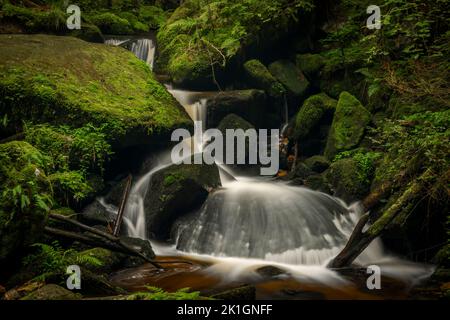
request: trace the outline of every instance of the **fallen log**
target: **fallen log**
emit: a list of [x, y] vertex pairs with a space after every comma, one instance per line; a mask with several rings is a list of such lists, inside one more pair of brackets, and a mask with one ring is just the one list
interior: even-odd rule
[[[367, 247], [374, 239], [381, 235], [390, 224], [408, 205], [412, 201], [420, 194], [423, 189], [423, 184], [420, 182], [427, 179], [432, 173], [428, 170], [420, 176], [420, 177], [409, 184], [407, 189], [402, 194], [373, 224], [364, 231], [363, 230], [369, 220], [369, 213], [365, 213], [360, 219], [354, 229], [346, 245], [342, 250], [328, 265], [329, 268], [341, 268], [349, 266]], [[363, 202], [364, 209], [367, 210], [370, 205], [374, 205], [375, 201], [371, 195], [369, 200]], [[378, 197], [381, 192], [376, 194]]]
[[127, 179], [126, 185], [124, 191], [119, 208], [116, 220], [114, 226], [113, 230], [113, 234], [114, 236], [118, 236], [120, 231], [121, 223], [122, 225], [123, 215], [124, 211], [127, 200], [131, 186], [132, 178], [131, 174], [130, 174]]
[[[104, 243], [111, 248], [110, 243], [114, 243], [117, 246], [121, 248], [127, 252], [131, 254], [142, 258], [158, 268], [162, 268], [153, 260], [149, 258], [120, 239], [120, 238], [103, 231], [83, 224], [77, 221], [62, 215], [50, 213], [48, 217], [71, 224], [98, 236], [97, 244], [99, 243]], [[73, 239], [78, 238], [77, 240], [82, 241], [89, 241], [93, 238], [84, 236], [84, 238], [77, 234], [72, 232], [70, 235], [66, 231], [58, 230], [60, 236], [72, 237]], [[105, 243], [105, 239], [109, 242], [109, 243]], [[79, 236], [75, 238], [74, 234]], [[55, 231], [55, 229], [47, 231]], [[103, 238], [103, 242], [99, 240]]]

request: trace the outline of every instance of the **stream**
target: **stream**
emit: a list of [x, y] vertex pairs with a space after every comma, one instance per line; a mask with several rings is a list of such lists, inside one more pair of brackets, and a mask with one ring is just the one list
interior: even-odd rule
[[[409, 289], [431, 275], [434, 270], [432, 266], [409, 262], [386, 253], [380, 239], [375, 240], [356, 260], [357, 268], [339, 272], [327, 269], [326, 265], [345, 245], [362, 212], [359, 203], [348, 205], [341, 200], [326, 194], [265, 177], [239, 175], [226, 165], [218, 164], [222, 186], [219, 190], [212, 192], [199, 210], [180, 220], [177, 226], [175, 243], [169, 244], [150, 240], [158, 259], [185, 259], [192, 264], [173, 263], [164, 271], [158, 270], [148, 264], [135, 268], [120, 271], [111, 277], [111, 281], [117, 285], [133, 291], [145, 289], [145, 285], [153, 285], [168, 290], [175, 290], [186, 287], [206, 293], [210, 293], [244, 284], [254, 284], [257, 299], [360, 299], [405, 298]], [[144, 198], [154, 173], [172, 164], [169, 149], [158, 156], [158, 160], [146, 174], [137, 179], [132, 188], [125, 209], [124, 222], [129, 236], [146, 239]], [[202, 121], [206, 127], [208, 102], [207, 94], [176, 89], [166, 85], [169, 91], [185, 109], [193, 121]], [[152, 68], [155, 54], [154, 37], [150, 39], [132, 39], [109, 37], [106, 44], [124, 46]], [[366, 286], [367, 273], [365, 268], [370, 265], [378, 265], [381, 269], [383, 287], [379, 290], [369, 290]], [[193, 142], [195, 152], [201, 152], [203, 147], [198, 140]], [[116, 213], [118, 209], [101, 200], [102, 204], [111, 212]], [[285, 118], [281, 126], [285, 129], [288, 122], [287, 107], [285, 102]]]

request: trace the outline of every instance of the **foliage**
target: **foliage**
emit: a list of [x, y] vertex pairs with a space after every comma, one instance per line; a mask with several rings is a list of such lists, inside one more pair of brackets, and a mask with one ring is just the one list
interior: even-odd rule
[[286, 28], [289, 22], [296, 19], [298, 12], [311, 10], [313, 1], [305, 0], [288, 1], [284, 0], [242, 0], [238, 1], [224, 0], [189, 0], [184, 2], [175, 11], [158, 33], [158, 42], [160, 46], [160, 64], [173, 78], [176, 83], [187, 79], [194, 80], [200, 77], [211, 76], [211, 67], [224, 67], [228, 60], [235, 55], [245, 46], [257, 42], [263, 31], [269, 28], [276, 30]]
[[109, 12], [94, 14], [89, 17], [89, 21], [99, 27], [102, 32], [108, 34], [115, 34], [119, 35], [128, 34], [132, 33], [132, 27], [129, 21], [114, 14]]
[[404, 171], [410, 166], [416, 166], [419, 172], [426, 168], [432, 173], [428, 182], [429, 186], [429, 196], [436, 200], [448, 199], [447, 186], [449, 175], [448, 169], [450, 162], [449, 157], [450, 151], [449, 147], [450, 137], [450, 110], [438, 112], [430, 112], [420, 113], [405, 117], [400, 120], [390, 120], [386, 119], [381, 127], [377, 129], [372, 140], [374, 144], [386, 152], [385, 156], [377, 169], [376, 176], [376, 181], [378, 182], [395, 179], [396, 175]]
[[34, 280], [44, 280], [51, 276], [60, 276], [65, 274], [67, 266], [76, 264], [77, 265], [97, 267], [101, 266], [102, 262], [94, 256], [78, 252], [73, 249], [66, 249], [62, 248], [58, 241], [54, 241], [50, 244], [38, 243], [31, 245], [38, 250], [36, 253], [28, 255], [23, 259], [22, 264], [26, 267], [32, 267], [35, 274], [39, 275]]
[[190, 288], [184, 288], [180, 289], [175, 292], [167, 292], [160, 288], [155, 287], [147, 286], [148, 292], [139, 292], [132, 294], [128, 296], [128, 300], [199, 300], [201, 297], [200, 292], [196, 291], [190, 292]]
[[371, 152], [373, 151], [366, 152], [360, 149], [354, 149], [354, 150], [342, 152], [335, 156], [333, 162], [339, 161], [340, 159], [351, 158], [355, 160], [357, 164], [357, 174], [360, 181], [367, 183], [371, 182], [375, 171], [376, 165], [377, 160], [379, 160], [382, 154], [378, 152]]

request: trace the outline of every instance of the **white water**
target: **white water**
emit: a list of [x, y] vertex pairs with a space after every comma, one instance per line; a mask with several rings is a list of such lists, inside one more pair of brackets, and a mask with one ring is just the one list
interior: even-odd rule
[[105, 40], [105, 44], [117, 46], [123, 46], [135, 54], [135, 56], [141, 60], [145, 61], [149, 66], [153, 70], [154, 60], [156, 49], [153, 39], [130, 39], [116, 38], [112, 38]]
[[[348, 281], [325, 267], [328, 261], [342, 249], [361, 213], [358, 204], [348, 206], [340, 200], [322, 193], [260, 178], [251, 179], [237, 176], [226, 180], [234, 173], [224, 165], [219, 165], [223, 188], [211, 194], [197, 214], [193, 218], [182, 220], [176, 245], [162, 244], [152, 241], [153, 249], [157, 255], [187, 256], [212, 263], [204, 272], [221, 277], [225, 282], [243, 280], [248, 281], [260, 277], [256, 271], [259, 267], [272, 265], [284, 270], [297, 280], [318, 282], [331, 286], [340, 286]], [[384, 254], [380, 240], [375, 240], [360, 256], [356, 262], [364, 266], [375, 264], [380, 266], [383, 274], [397, 278], [412, 285], [434, 272], [432, 267], [412, 263]], [[144, 198], [149, 186], [153, 174], [171, 164], [168, 154], [164, 154], [153, 168], [136, 182], [130, 193], [125, 212], [125, 222], [129, 236], [146, 239]], [[207, 101], [196, 98], [200, 93], [169, 89], [174, 97], [183, 105], [192, 119], [206, 121]], [[202, 151], [202, 144], [193, 140], [196, 152]]]

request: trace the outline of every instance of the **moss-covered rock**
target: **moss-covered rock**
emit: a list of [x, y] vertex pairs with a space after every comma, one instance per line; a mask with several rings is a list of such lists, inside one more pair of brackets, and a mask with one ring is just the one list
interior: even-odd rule
[[79, 294], [75, 293], [55, 284], [48, 284], [30, 293], [20, 300], [78, 300], [83, 297]]
[[70, 124], [75, 127], [90, 123], [98, 127], [103, 127], [108, 134], [108, 139], [120, 147], [141, 144], [160, 143], [162, 137], [167, 136], [177, 127], [191, 127], [192, 123], [185, 111], [167, 91], [164, 87], [155, 80], [147, 65], [135, 57], [132, 53], [120, 48], [88, 43], [75, 38], [39, 35], [0, 35], [0, 45], [2, 49], [0, 53], [0, 95], [5, 98], [0, 101], [0, 116], [7, 114], [10, 126], [7, 128], [12, 131], [19, 127], [24, 119], [36, 122], [49, 122], [53, 124]]
[[104, 43], [104, 39], [103, 35], [101, 31], [96, 25], [85, 23], [82, 22], [81, 27], [81, 29], [77, 29], [70, 32], [69, 35], [76, 37], [88, 42], [100, 43]]
[[342, 151], [349, 150], [357, 146], [361, 140], [364, 134], [366, 126], [369, 124], [371, 118], [370, 114], [358, 100], [348, 92], [342, 92], [338, 102], [329, 134], [325, 151], [325, 155], [328, 159], [332, 160], [336, 154]]
[[221, 185], [219, 173], [217, 166], [203, 164], [199, 165], [193, 164], [182, 164], [180, 165], [173, 165], [157, 172], [152, 176], [149, 189], [144, 200], [145, 213], [146, 217], [146, 230], [153, 236], [159, 239], [167, 239], [170, 235], [171, 228], [176, 219], [201, 206], [210, 192]]
[[313, 174], [309, 176], [304, 180], [304, 186], [310, 189], [318, 191], [329, 194], [333, 193], [326, 178], [324, 174]]
[[157, 36], [160, 53], [157, 65], [161, 72], [170, 75], [175, 83], [183, 86], [196, 87], [209, 85], [214, 87], [212, 64], [215, 70], [215, 78], [220, 80], [226, 77], [221, 77], [229, 66], [245, 56], [247, 49], [264, 48], [269, 48], [281, 39], [295, 22], [295, 16], [309, 13], [312, 9], [312, 1], [302, 1], [301, 6], [297, 3], [287, 3], [283, 0], [263, 1], [251, 1], [217, 0], [206, 2], [201, 2], [194, 0], [186, 0], [174, 11], [172, 15], [160, 29]]
[[248, 78], [249, 84], [255, 88], [265, 90], [269, 96], [276, 98], [281, 97], [286, 91], [282, 85], [275, 79], [266, 67], [257, 59], [247, 61], [244, 65], [244, 69], [246, 73]]
[[118, 253], [112, 251], [104, 248], [92, 248], [79, 253], [80, 256], [87, 257], [94, 259], [100, 263], [93, 265], [91, 264], [86, 267], [93, 272], [102, 273], [109, 273], [117, 268], [124, 259], [125, 255]]
[[318, 173], [322, 173], [324, 171], [330, 166], [330, 161], [329, 163], [328, 159], [323, 156], [319, 155], [315, 155], [305, 160], [304, 163], [312, 170]]
[[320, 94], [314, 95], [306, 99], [296, 116], [294, 132], [294, 137], [297, 139], [301, 139], [306, 137], [310, 132], [321, 120], [325, 115], [330, 114], [336, 109], [337, 101], [329, 97], [326, 94], [322, 93]]
[[49, 181], [45, 174], [49, 164], [48, 159], [32, 146], [25, 142], [14, 141], [0, 145], [0, 184], [2, 187], [2, 191], [0, 195], [0, 260], [4, 259], [8, 257], [17, 250], [36, 242], [40, 237], [47, 219], [47, 214], [52, 204], [51, 190]]
[[268, 68], [270, 72], [287, 90], [290, 95], [300, 98], [304, 97], [306, 93], [309, 88], [309, 82], [304, 75], [301, 70], [298, 69], [295, 64], [287, 60], [279, 60], [270, 64]]
[[207, 124], [209, 128], [218, 126], [221, 120], [229, 114], [233, 113], [239, 116], [258, 127], [263, 120], [263, 113], [266, 107], [267, 102], [265, 93], [261, 90], [250, 89], [248, 90], [243, 90], [223, 91], [208, 97], [207, 100]]
[[226, 129], [241, 129], [245, 131], [254, 127], [252, 124], [240, 117], [234, 114], [229, 114], [224, 118], [222, 119], [217, 128], [218, 129], [224, 134], [226, 133]]
[[337, 161], [331, 164], [330, 168], [324, 173], [326, 178], [331, 185], [334, 195], [342, 199], [348, 203], [362, 199], [368, 192], [370, 188], [370, 181], [363, 179], [359, 172], [360, 170], [357, 161], [351, 158], [345, 158]]
[[89, 17], [89, 21], [95, 25], [98, 26], [101, 31], [106, 34], [124, 35], [133, 33], [133, 28], [129, 21], [114, 14], [115, 13], [106, 12], [100, 13]]
[[325, 64], [325, 58], [319, 54], [312, 54], [308, 53], [306, 54], [300, 54], [296, 55], [296, 65], [311, 81], [317, 77], [322, 68]]

